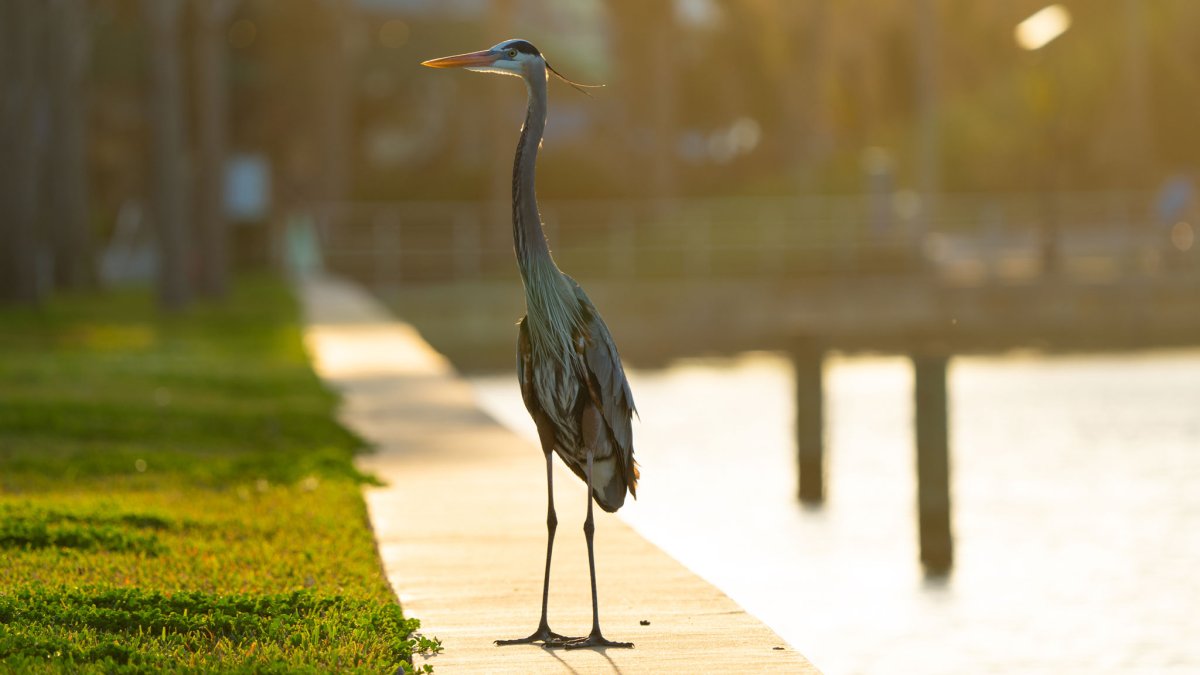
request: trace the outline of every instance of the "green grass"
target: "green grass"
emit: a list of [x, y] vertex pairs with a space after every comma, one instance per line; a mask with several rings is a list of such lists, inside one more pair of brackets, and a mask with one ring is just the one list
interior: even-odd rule
[[412, 668], [412, 653], [428, 653], [438, 646], [416, 633], [419, 623], [403, 616], [383, 576], [360, 491], [364, 477], [351, 463], [362, 442], [334, 421], [335, 399], [312, 374], [302, 344], [296, 308], [283, 285], [268, 279], [246, 279], [226, 304], [199, 307], [177, 317], [158, 317], [148, 292], [58, 297], [39, 310], [0, 309], [0, 625], [0, 672], [155, 672], [163, 670], [342, 671], [387, 672]]

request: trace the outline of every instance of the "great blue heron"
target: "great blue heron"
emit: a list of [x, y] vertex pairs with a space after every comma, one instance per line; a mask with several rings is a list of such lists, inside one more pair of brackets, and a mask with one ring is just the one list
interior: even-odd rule
[[[441, 68], [456, 67], [522, 77], [528, 88], [528, 108], [514, 160], [512, 217], [515, 252], [525, 290], [527, 315], [520, 320], [517, 347], [517, 373], [523, 400], [536, 425], [545, 459], [548, 491], [546, 560], [540, 623], [534, 633], [525, 638], [497, 641], [498, 645], [534, 643], [571, 648], [592, 647], [633, 647], [632, 643], [606, 640], [599, 626], [593, 543], [593, 501], [609, 513], [622, 507], [627, 491], [635, 497], [639, 473], [633, 457], [631, 419], [635, 406], [612, 335], [580, 285], [558, 268], [550, 253], [541, 223], [534, 187], [536, 158], [545, 129], [547, 110], [547, 81], [550, 73], [560, 76], [532, 44], [523, 40], [507, 40], [487, 50], [426, 61], [422, 65]], [[589, 636], [569, 639], [550, 630], [547, 619], [547, 601], [553, 545], [557, 522], [553, 501], [552, 456], [554, 452], [578, 476], [587, 483], [589, 495], [584, 529], [589, 559], [593, 622]]]

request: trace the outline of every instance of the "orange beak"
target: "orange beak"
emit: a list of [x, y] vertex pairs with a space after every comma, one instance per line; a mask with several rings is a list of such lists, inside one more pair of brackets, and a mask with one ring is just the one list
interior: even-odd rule
[[450, 56], [425, 61], [420, 64], [428, 67], [439, 68], [467, 67], [476, 66], [486, 66], [492, 64], [499, 59], [499, 55], [489, 50], [475, 52]]

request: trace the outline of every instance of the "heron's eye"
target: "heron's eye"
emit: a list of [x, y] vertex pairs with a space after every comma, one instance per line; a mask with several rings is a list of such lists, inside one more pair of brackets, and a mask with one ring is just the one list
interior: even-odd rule
[[507, 50], [507, 57], [511, 60], [515, 59], [518, 53], [519, 52], [515, 49], [511, 49]]

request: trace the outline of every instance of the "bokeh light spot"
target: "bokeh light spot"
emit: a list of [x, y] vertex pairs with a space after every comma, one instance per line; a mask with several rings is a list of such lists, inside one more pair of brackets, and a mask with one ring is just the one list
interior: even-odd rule
[[1194, 231], [1190, 223], [1181, 221], [1174, 224], [1170, 232], [1170, 238], [1171, 242], [1176, 249], [1182, 252], [1190, 250], [1194, 243]]
[[755, 119], [743, 116], [737, 119], [732, 126], [729, 133], [730, 142], [740, 153], [749, 153], [757, 147], [761, 139], [762, 133], [761, 125]]
[[1046, 7], [1030, 16], [1016, 26], [1014, 33], [1016, 41], [1021, 48], [1032, 51], [1042, 48], [1063, 34], [1071, 26], [1071, 16], [1068, 10], [1061, 4], [1055, 4]]

